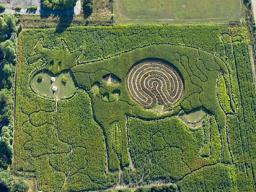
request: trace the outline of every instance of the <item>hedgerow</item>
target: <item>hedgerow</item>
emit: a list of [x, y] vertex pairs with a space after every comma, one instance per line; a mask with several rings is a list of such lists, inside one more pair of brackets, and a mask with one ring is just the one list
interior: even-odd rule
[[[248, 80], [252, 79], [247, 47], [248, 40], [245, 27], [209, 26], [150, 26], [81, 27], [70, 28], [61, 34], [53, 33], [53, 30], [24, 30], [19, 37], [18, 49], [19, 51], [17, 73], [15, 143], [14, 170], [22, 172], [33, 171], [38, 180], [39, 188], [44, 191], [65, 191], [98, 190], [108, 188], [118, 183], [140, 188], [153, 182], [175, 183], [185, 192], [190, 184], [195, 190], [203, 177], [214, 176], [212, 183], [206, 183], [208, 190], [225, 191], [253, 191], [253, 174], [251, 167], [255, 166], [253, 161], [254, 123], [254, 85]], [[170, 113], [159, 115], [145, 110], [130, 98], [125, 86], [127, 73], [133, 64], [147, 57], [161, 58], [176, 66], [182, 75], [185, 87], [183, 97]], [[73, 74], [76, 85], [83, 90], [77, 90], [74, 96], [66, 100], [55, 101], [41, 97], [30, 89], [29, 82], [34, 73], [43, 69], [58, 74], [69, 70]], [[179, 117], [180, 110], [186, 113], [204, 109], [208, 116], [203, 121], [203, 126], [192, 131]], [[117, 84], [108, 87], [101, 77], [112, 72], [121, 80]], [[64, 60], [60, 53], [74, 55], [67, 58], [69, 62], [58, 66], [60, 60]], [[119, 93], [113, 98], [114, 93]], [[221, 80], [217, 83], [220, 76]]]

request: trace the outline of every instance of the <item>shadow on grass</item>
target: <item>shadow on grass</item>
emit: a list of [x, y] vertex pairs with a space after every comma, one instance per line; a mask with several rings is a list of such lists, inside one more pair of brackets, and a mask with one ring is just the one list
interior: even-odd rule
[[71, 24], [73, 20], [74, 16], [74, 9], [62, 10], [53, 10], [45, 8], [41, 6], [40, 13], [41, 18], [47, 18], [51, 16], [59, 18], [58, 19], [58, 21], [55, 32], [57, 33], [61, 33], [65, 31]]

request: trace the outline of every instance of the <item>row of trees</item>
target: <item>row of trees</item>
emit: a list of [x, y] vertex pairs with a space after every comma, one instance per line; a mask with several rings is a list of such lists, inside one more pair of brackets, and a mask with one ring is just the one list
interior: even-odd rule
[[[72, 9], [75, 7], [77, 0], [41, 0], [42, 7], [46, 9], [57, 11], [60, 11]], [[92, 11], [93, 0], [84, 0], [82, 1], [83, 5], [83, 12], [85, 17], [89, 17], [91, 15]]]
[[[57, 16], [59, 19], [58, 24], [56, 27], [56, 32], [60, 32], [59, 33], [63, 32], [66, 28], [70, 26], [73, 19], [74, 13], [74, 8], [77, 2], [77, 0], [41, 0], [41, 16], [44, 17], [49, 17], [50, 15]], [[87, 18], [91, 15], [92, 11], [92, 1], [94, 0], [83, 0], [82, 2], [82, 6], [84, 17]]]
[[16, 31], [16, 22], [14, 17], [5, 15], [5, 16], [0, 17], [0, 137], [0, 167], [6, 168], [10, 164], [12, 153], [12, 146], [11, 148], [12, 142], [13, 118], [13, 78], [15, 69], [16, 57], [15, 51]]
[[78, 0], [41, 0], [42, 6], [44, 8], [46, 8], [54, 10], [59, 10], [72, 9], [75, 5], [77, 1]]
[[7, 192], [27, 192], [28, 188], [24, 181], [20, 180], [15, 180], [8, 171], [5, 171], [10, 164], [12, 158], [13, 128], [13, 119], [14, 89], [14, 76], [16, 60], [16, 49], [15, 51], [17, 33], [16, 20], [14, 16], [6, 15], [0, 16], [0, 191]]

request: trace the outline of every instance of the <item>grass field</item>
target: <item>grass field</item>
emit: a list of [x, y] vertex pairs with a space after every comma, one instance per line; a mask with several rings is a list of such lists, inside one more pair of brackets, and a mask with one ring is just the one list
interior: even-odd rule
[[[254, 132], [255, 123], [255, 88], [252, 83], [252, 76], [248, 50], [249, 41], [246, 28], [242, 26], [230, 27], [221, 25], [172, 26], [151, 25], [139, 26], [120, 25], [109, 27], [71, 27], [61, 34], [54, 33], [54, 29], [36, 29], [24, 30], [19, 36], [18, 48], [14, 145], [14, 159], [12, 171], [29, 179], [35, 178], [39, 190], [50, 192], [115, 190], [119, 188], [128, 191], [132, 188], [148, 191], [153, 187], [175, 192], [200, 191], [244, 192], [254, 191], [255, 148], [254, 144], [256, 139]], [[51, 93], [42, 97], [42, 91], [49, 90], [49, 76], [42, 74], [42, 79], [35, 75], [45, 70], [59, 82], [63, 74], [70, 74], [66, 84], [73, 82], [71, 88], [64, 92], [68, 95], [57, 101], [53, 100]], [[168, 90], [169, 84], [178, 86], [172, 90], [182, 94], [173, 103], [168, 101]], [[192, 122], [199, 120], [195, 117], [201, 115], [199, 126], [195, 129], [180, 117], [185, 115]], [[162, 74], [160, 76], [154, 69], [154, 63], [158, 63], [157, 67]], [[135, 66], [146, 65], [150, 66], [141, 70]], [[31, 89], [31, 82], [37, 87], [37, 91]], [[40, 84], [45, 77], [48, 84]], [[144, 105], [145, 100], [154, 104]], [[135, 74], [128, 78], [129, 71]], [[133, 97], [130, 89], [136, 92]]]
[[114, 2], [114, 18], [117, 23], [155, 23], [153, 22], [162, 23], [181, 23], [188, 22], [186, 23], [199, 22], [220, 22], [239, 21], [243, 14], [242, 7], [242, 2], [239, 0], [180, 0], [160, 0], [162, 1], [154, 0], [119, 0]]
[[90, 21], [107, 21], [111, 20], [112, 12], [111, 6], [110, 3], [111, 5], [110, 1], [112, 0], [96, 0], [98, 1], [93, 1], [93, 10], [92, 14], [89, 18]]
[[[31, 88], [36, 94], [53, 99], [58, 100], [68, 98], [74, 95], [76, 89], [74, 83], [73, 79], [69, 73], [63, 73], [57, 76], [55, 76], [49, 73], [45, 72], [39, 72], [33, 77], [30, 84]], [[55, 86], [56, 90], [52, 90]]]

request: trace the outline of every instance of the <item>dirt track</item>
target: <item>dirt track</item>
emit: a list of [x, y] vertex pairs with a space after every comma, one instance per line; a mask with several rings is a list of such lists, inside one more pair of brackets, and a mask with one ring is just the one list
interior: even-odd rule
[[256, 22], [256, 0], [252, 0], [251, 3], [252, 1], [252, 10], [254, 18], [255, 24]]
[[255, 64], [253, 52], [253, 47], [251, 46], [249, 46], [248, 50], [249, 48], [249, 51], [250, 59], [252, 67], [253, 83], [254, 81], [255, 87], [256, 85], [256, 73]]

